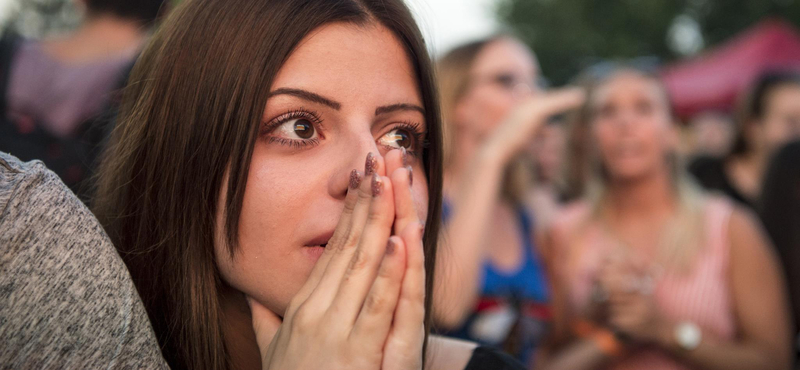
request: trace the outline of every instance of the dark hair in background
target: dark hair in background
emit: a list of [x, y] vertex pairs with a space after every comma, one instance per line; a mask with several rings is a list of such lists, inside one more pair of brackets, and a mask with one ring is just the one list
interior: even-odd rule
[[[783, 265], [787, 277], [794, 317], [796, 325], [800, 325], [800, 273], [800, 142], [795, 142], [786, 146], [775, 155], [767, 172], [763, 189], [760, 215], [767, 232], [776, 248]], [[796, 326], [796, 331], [800, 326]]]
[[[428, 129], [429, 145], [421, 155], [429, 185], [428, 215], [423, 239], [426, 263], [426, 333], [430, 326], [431, 290], [441, 212], [442, 170], [442, 140], [440, 113], [431, 63], [421, 35], [410, 12], [400, 0], [184, 0], [160, 27], [134, 67], [118, 123], [101, 164], [94, 210], [126, 263], [143, 300], [166, 359], [173, 369], [230, 369], [229, 351], [225, 346], [220, 291], [223, 286], [214, 258], [216, 214], [224, 216], [223, 235], [216, 235], [226, 242], [232, 254], [236, 251], [240, 217], [252, 152], [274, 77], [300, 41], [316, 28], [332, 22], [347, 22], [362, 26], [379, 24], [389, 29], [403, 46], [417, 76]], [[218, 204], [227, 172], [225, 204]]]
[[157, 19], [163, 7], [168, 5], [169, 0], [85, 0], [86, 5], [90, 14], [99, 14], [108, 13], [122, 18], [134, 20], [145, 24], [149, 24]]
[[754, 124], [765, 116], [769, 98], [772, 92], [778, 88], [787, 85], [795, 85], [800, 86], [800, 73], [792, 71], [768, 71], [759, 76], [740, 103], [736, 117], [737, 124], [736, 133], [728, 158], [740, 156], [747, 154], [753, 150], [752, 144], [748, 142], [747, 133], [749, 125]]

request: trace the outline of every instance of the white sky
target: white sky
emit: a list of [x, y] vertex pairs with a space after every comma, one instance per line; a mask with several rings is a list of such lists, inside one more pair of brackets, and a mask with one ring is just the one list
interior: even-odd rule
[[[440, 55], [458, 44], [488, 35], [497, 30], [497, 25], [494, 20], [493, 7], [495, 0], [405, 0], [414, 14], [429, 44], [433, 55]], [[13, 2], [26, 0], [0, 0], [0, 22], [6, 19], [9, 7]]]
[[433, 55], [439, 55], [447, 51], [451, 48], [461, 43], [489, 35], [497, 30], [497, 24], [493, 12], [493, 6], [496, 0], [405, 0], [416, 17], [420, 27], [428, 42]]

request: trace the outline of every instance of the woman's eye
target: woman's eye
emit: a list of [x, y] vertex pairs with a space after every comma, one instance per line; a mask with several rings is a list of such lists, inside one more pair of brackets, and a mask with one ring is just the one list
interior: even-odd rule
[[277, 136], [292, 139], [300, 139], [304, 140], [311, 139], [317, 136], [317, 133], [312, 122], [304, 118], [295, 118], [287, 121], [280, 125], [276, 131]]
[[412, 134], [408, 130], [402, 129], [395, 129], [383, 135], [379, 140], [380, 143], [389, 147], [398, 149], [402, 147], [410, 151], [414, 150], [413, 149], [413, 141]]

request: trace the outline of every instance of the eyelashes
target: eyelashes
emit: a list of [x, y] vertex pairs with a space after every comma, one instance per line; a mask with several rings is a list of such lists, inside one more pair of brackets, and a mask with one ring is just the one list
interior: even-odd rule
[[[423, 150], [429, 146], [428, 142], [425, 138], [425, 134], [420, 123], [411, 121], [403, 121], [393, 126], [392, 126], [390, 130], [381, 136], [378, 140], [379, 142], [383, 142], [383, 137], [387, 136], [389, 133], [401, 130], [405, 131], [410, 134], [412, 141], [411, 148], [406, 148], [408, 153], [414, 156], [418, 155]], [[397, 149], [397, 147], [381, 143], [389, 149]]]
[[[262, 124], [258, 134], [269, 144], [277, 144], [295, 149], [300, 149], [320, 144], [325, 138], [326, 129], [320, 115], [312, 110], [301, 108], [288, 111]], [[415, 156], [430, 145], [425, 138], [425, 132], [420, 123], [408, 120], [395, 123], [388, 125], [376, 139], [377, 143], [389, 150], [398, 148], [397, 146], [386, 144], [384, 138], [391, 133], [396, 133], [393, 137], [398, 137], [400, 131], [405, 131], [404, 135], [409, 136], [412, 142], [406, 149], [411, 154]], [[286, 125], [294, 121], [294, 125]], [[312, 132], [309, 136], [309, 128]], [[299, 131], [303, 136], [297, 134]]]

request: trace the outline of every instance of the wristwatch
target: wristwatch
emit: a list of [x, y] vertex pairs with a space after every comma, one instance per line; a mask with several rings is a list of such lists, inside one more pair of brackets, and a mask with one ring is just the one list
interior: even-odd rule
[[699, 327], [695, 324], [691, 322], [682, 322], [675, 327], [674, 334], [674, 338], [681, 349], [688, 351], [696, 349], [702, 341], [702, 333]]

